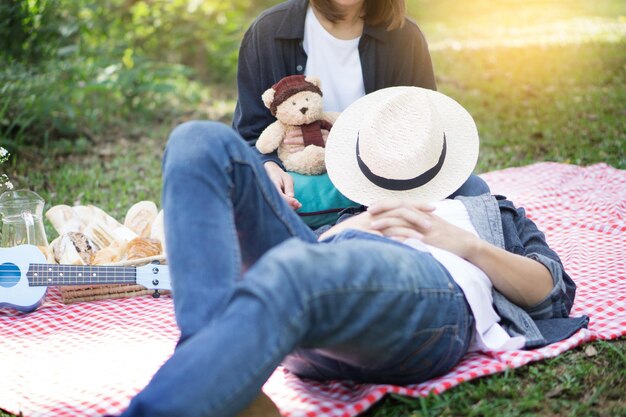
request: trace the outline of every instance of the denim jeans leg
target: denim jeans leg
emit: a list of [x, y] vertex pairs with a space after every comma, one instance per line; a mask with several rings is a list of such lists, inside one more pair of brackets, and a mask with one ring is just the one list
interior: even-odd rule
[[454, 198], [457, 196], [477, 196], [483, 194], [490, 193], [490, 189], [486, 182], [481, 178], [475, 174], [471, 174], [464, 184], [457, 190], [451, 194], [448, 198]]
[[[449, 371], [465, 353], [470, 343], [473, 317], [461, 290], [444, 267], [429, 254], [415, 251], [411, 249], [408, 256], [401, 251], [395, 254], [390, 250], [385, 250], [387, 257], [395, 256], [395, 268], [373, 257], [362, 262], [375, 262], [378, 267], [389, 270], [381, 282], [374, 282], [364, 288], [380, 293], [373, 296], [372, 310], [359, 314], [353, 323], [347, 325], [347, 331], [353, 331], [359, 320], [366, 326], [375, 326], [367, 329], [368, 334], [360, 334], [354, 344], [343, 345], [333, 340], [321, 341], [315, 337], [313, 345], [303, 341], [282, 363], [289, 370], [302, 377], [319, 380], [344, 379], [366, 383], [412, 384], [421, 382]], [[332, 303], [321, 309], [329, 312], [327, 324], [333, 322]], [[331, 335], [342, 335], [343, 328], [327, 331]], [[338, 297], [337, 302], [345, 304], [345, 297]], [[364, 247], [365, 243], [357, 243], [359, 248]], [[321, 325], [313, 325], [313, 329], [319, 329]], [[361, 351], [354, 346], [361, 346]], [[369, 237], [378, 240], [383, 238]], [[384, 304], [385, 297], [388, 303]]]
[[253, 263], [268, 249], [295, 235], [307, 241], [315, 241], [315, 236], [283, 200], [267, 176], [257, 156], [235, 132], [225, 125], [213, 122], [187, 122], [173, 130], [167, 145], [163, 163], [163, 201], [168, 257], [172, 279], [176, 317], [181, 333], [181, 340], [187, 339], [224, 307], [241, 275], [242, 267]]
[[454, 285], [445, 269], [429, 255], [393, 244], [378, 241], [356, 240], [328, 243], [309, 243], [296, 239], [291, 239], [269, 251], [247, 271], [243, 280], [239, 281], [226, 309], [176, 350], [173, 356], [157, 373], [146, 389], [133, 400], [125, 416], [206, 416], [233, 417], [249, 403], [278, 364], [296, 348], [317, 349], [352, 367], [363, 369], [364, 380], [419, 382], [423, 378], [447, 371], [458, 362], [467, 349], [469, 331], [467, 306], [460, 290]]

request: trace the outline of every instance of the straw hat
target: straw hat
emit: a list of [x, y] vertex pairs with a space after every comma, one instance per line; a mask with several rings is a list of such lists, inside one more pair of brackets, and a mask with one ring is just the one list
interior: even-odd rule
[[468, 179], [474, 168], [478, 157], [479, 141], [476, 126], [470, 114], [454, 100], [438, 92], [416, 87], [392, 87], [382, 89], [358, 99], [341, 114], [331, 129], [326, 146], [326, 165], [329, 177], [339, 191], [352, 200], [365, 205], [388, 198], [407, 199], [418, 202], [429, 202], [444, 199], [459, 188]]

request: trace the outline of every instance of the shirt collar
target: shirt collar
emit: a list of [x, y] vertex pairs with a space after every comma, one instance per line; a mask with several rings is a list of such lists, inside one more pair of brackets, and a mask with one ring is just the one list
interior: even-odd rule
[[388, 32], [385, 24], [380, 24], [375, 26], [371, 26], [365, 23], [363, 34], [382, 42], [386, 42], [388, 37]]
[[[306, 0], [292, 0], [288, 5], [287, 11], [280, 23], [275, 37], [278, 39], [297, 39], [302, 40], [304, 36], [304, 30], [306, 14], [309, 2]], [[382, 42], [386, 42], [388, 35], [385, 25], [371, 26], [365, 23], [363, 34], [373, 38]]]

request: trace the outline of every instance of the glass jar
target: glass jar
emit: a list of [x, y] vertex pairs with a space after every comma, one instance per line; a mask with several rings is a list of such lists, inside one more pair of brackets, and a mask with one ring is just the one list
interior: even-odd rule
[[12, 190], [6, 191], [0, 195], [0, 213], [2, 224], [0, 243], [0, 247], [11, 247], [24, 244], [28, 244], [35, 245], [41, 248], [47, 248], [48, 243], [43, 222], [43, 210], [45, 202], [40, 196], [32, 191], [23, 189], [21, 190]]

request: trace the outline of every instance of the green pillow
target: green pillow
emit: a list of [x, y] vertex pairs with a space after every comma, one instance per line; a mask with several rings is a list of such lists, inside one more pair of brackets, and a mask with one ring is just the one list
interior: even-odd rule
[[309, 227], [314, 228], [329, 224], [334, 224], [339, 216], [339, 212], [348, 207], [357, 207], [360, 205], [352, 201], [339, 192], [335, 187], [329, 178], [327, 173], [313, 176], [300, 174], [292, 172], [288, 172], [294, 180], [294, 186], [295, 198], [303, 205], [297, 212]]

